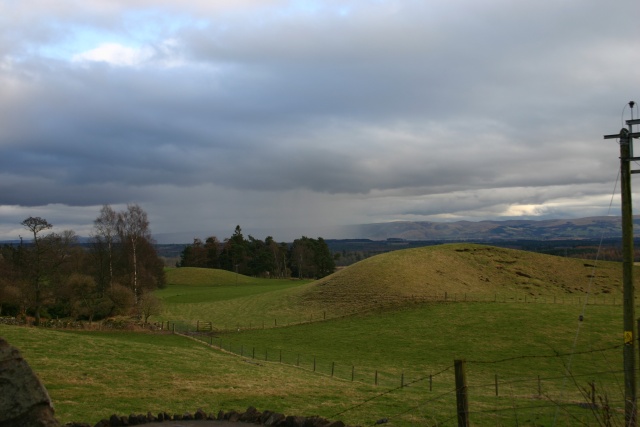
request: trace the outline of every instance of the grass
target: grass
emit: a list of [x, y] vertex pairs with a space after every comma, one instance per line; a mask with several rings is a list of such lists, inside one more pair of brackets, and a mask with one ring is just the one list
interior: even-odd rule
[[[170, 269], [167, 273], [168, 287], [155, 293], [164, 301], [164, 310], [162, 315], [155, 318], [154, 321], [169, 321], [184, 325], [193, 323], [197, 320], [214, 322], [219, 328], [234, 327], [240, 318], [244, 324], [258, 325], [266, 321], [273, 322], [274, 316], [287, 323], [298, 322], [305, 318], [291, 305], [291, 295], [288, 291], [310, 282], [309, 280], [275, 279], [267, 279], [253, 278], [225, 271], [199, 268]], [[234, 319], [235, 323], [228, 320]]]
[[588, 289], [591, 295], [603, 296], [618, 292], [621, 288], [621, 270], [618, 263], [600, 262], [594, 271], [594, 262], [473, 244], [451, 244], [396, 251], [369, 258], [307, 287], [300, 295], [301, 303], [307, 306], [323, 307], [328, 306], [338, 311], [351, 313], [387, 306], [393, 307], [412, 299], [425, 300], [442, 298], [445, 294], [462, 298], [465, 294], [476, 299], [508, 299], [567, 297], [574, 295], [583, 295]]
[[[365, 400], [374, 391], [374, 387], [334, 380], [285, 365], [269, 363], [249, 363], [244, 359], [216, 351], [192, 340], [180, 336], [137, 333], [70, 332], [0, 325], [0, 335], [18, 348], [48, 389], [56, 409], [56, 416], [62, 423], [76, 421], [94, 423], [113, 414], [140, 413], [166, 411], [170, 413], [193, 412], [200, 407], [209, 412], [224, 410], [243, 410], [250, 406], [293, 414], [321, 415], [328, 416], [345, 408], [348, 403], [343, 397], [348, 396], [355, 401]], [[358, 421], [358, 415], [354, 415], [353, 421]]]
[[190, 268], [173, 269], [168, 272], [168, 288], [157, 293], [166, 303], [165, 312], [155, 320], [176, 322], [184, 327], [198, 320], [212, 322], [220, 330], [294, 324], [325, 318], [341, 317], [383, 308], [393, 308], [416, 302], [443, 300], [510, 301], [533, 301], [538, 300], [580, 303], [588, 290], [591, 301], [620, 304], [621, 270], [618, 263], [601, 262], [594, 268], [595, 262], [473, 244], [451, 244], [396, 251], [369, 258], [320, 280], [310, 283], [303, 281], [257, 279], [218, 270]]
[[[620, 341], [621, 312], [617, 306], [588, 306], [585, 321], [579, 322], [580, 307], [566, 305], [506, 303], [457, 303], [428, 305], [292, 327], [222, 334], [213, 343], [229, 350], [262, 359], [267, 355], [272, 360], [302, 366], [307, 369], [349, 380], [353, 377], [364, 384], [374, 384], [377, 371], [378, 386], [390, 388], [398, 386], [403, 375], [405, 383], [420, 380], [411, 389], [428, 396], [435, 394], [427, 389], [427, 376], [443, 371], [431, 380], [436, 391], [450, 390], [453, 384], [452, 369], [454, 359], [467, 359], [468, 377], [476, 410], [487, 407], [504, 406], [505, 395], [524, 407], [542, 401], [549, 404], [550, 400], [575, 403], [584, 401], [580, 387], [586, 387], [588, 382], [597, 380], [599, 392], [619, 396], [622, 367]], [[501, 402], [495, 403], [495, 378], [497, 374], [503, 384]], [[545, 396], [537, 397], [538, 377], [542, 378]], [[565, 375], [569, 363], [571, 376]], [[449, 404], [455, 406], [455, 401], [449, 398]], [[566, 354], [581, 353], [571, 357]]]
[[[620, 264], [589, 262], [477, 245], [445, 245], [389, 253], [367, 259], [322, 280], [311, 283], [250, 278], [216, 270], [180, 269], [168, 271], [169, 286], [157, 293], [165, 302], [166, 312], [156, 319], [189, 323], [198, 320], [213, 321], [222, 332], [200, 338], [218, 347], [221, 343], [225, 353], [185, 338], [168, 335], [66, 332], [0, 326], [0, 334], [19, 347], [48, 387], [62, 421], [97, 421], [96, 414], [106, 418], [112, 413], [157, 411], [182, 412], [200, 407], [214, 411], [255, 407], [302, 415], [317, 414], [351, 424], [372, 425], [379, 418], [390, 418], [390, 425], [456, 425], [453, 360], [466, 359], [473, 425], [575, 425], [598, 425], [596, 416], [583, 403], [589, 400], [581, 391], [594, 382], [598, 396], [608, 396], [619, 425], [622, 390], [620, 279]], [[585, 320], [579, 322], [587, 289], [592, 304], [585, 306]], [[464, 295], [484, 302], [464, 302]], [[446, 294], [448, 303], [435, 302]]]

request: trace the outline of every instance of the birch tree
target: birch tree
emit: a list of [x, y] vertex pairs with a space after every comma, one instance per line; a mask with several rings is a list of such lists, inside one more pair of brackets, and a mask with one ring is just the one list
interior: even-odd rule
[[137, 204], [129, 204], [125, 211], [118, 213], [117, 218], [117, 229], [121, 242], [126, 242], [129, 246], [132, 268], [131, 272], [132, 276], [131, 281], [135, 305], [138, 303], [138, 298], [140, 294], [138, 282], [138, 261], [137, 252], [142, 240], [151, 240], [149, 227], [149, 223], [146, 212]]

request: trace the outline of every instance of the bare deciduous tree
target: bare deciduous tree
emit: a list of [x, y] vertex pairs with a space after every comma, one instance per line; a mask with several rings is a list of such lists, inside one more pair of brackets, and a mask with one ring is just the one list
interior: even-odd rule
[[132, 288], [134, 295], [134, 303], [137, 305], [140, 293], [138, 283], [138, 267], [137, 252], [140, 241], [144, 239], [151, 240], [149, 228], [149, 223], [146, 212], [137, 204], [129, 204], [126, 211], [118, 213], [117, 230], [122, 242], [127, 242], [130, 246], [132, 266]]
[[156, 296], [150, 292], [146, 292], [141, 296], [139, 301], [138, 310], [141, 316], [144, 323], [148, 323], [149, 317], [153, 315], [158, 315], [162, 313], [162, 301]]
[[118, 214], [112, 209], [110, 205], [103, 205], [98, 218], [94, 222], [95, 233], [94, 238], [99, 241], [104, 242], [107, 246], [108, 265], [109, 277], [109, 288], [113, 288], [113, 246], [118, 234]]

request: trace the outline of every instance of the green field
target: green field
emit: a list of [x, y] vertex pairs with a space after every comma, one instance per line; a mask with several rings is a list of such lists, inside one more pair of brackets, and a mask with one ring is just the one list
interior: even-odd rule
[[[619, 264], [590, 262], [475, 245], [448, 245], [389, 253], [370, 258], [317, 282], [261, 280], [213, 270], [176, 268], [167, 272], [169, 286], [157, 293], [165, 302], [165, 312], [153, 321], [176, 322], [179, 330], [193, 329], [196, 321], [213, 321], [217, 331], [194, 336], [201, 341], [168, 334], [91, 333], [0, 327], [0, 334], [19, 347], [48, 387], [61, 420], [96, 421], [113, 413], [159, 411], [242, 410], [249, 406], [301, 415], [320, 415], [358, 425], [373, 425], [377, 419], [388, 418], [388, 425], [457, 425], [453, 360], [466, 359], [472, 425], [590, 425], [623, 424], [622, 318]], [[592, 389], [597, 408], [590, 407]], [[601, 409], [605, 400], [611, 409]]]

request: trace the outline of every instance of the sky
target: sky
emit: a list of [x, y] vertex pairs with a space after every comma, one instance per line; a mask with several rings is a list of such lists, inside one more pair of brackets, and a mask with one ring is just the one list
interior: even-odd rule
[[148, 213], [151, 231], [159, 241], [181, 243], [214, 235], [221, 240], [232, 235], [236, 225], [253, 238], [289, 241], [301, 236], [332, 238], [359, 237], [346, 233], [344, 226], [393, 221], [436, 221], [570, 218], [619, 214], [619, 148], [616, 140], [603, 140], [603, 135], [617, 133], [638, 110], [629, 108], [628, 101], [640, 101], [640, 3], [636, 0], [481, 0], [82, 0], [0, 0], [0, 241], [29, 235], [20, 222], [31, 215], [46, 218], [57, 231], [70, 229], [88, 237], [102, 205], [108, 204], [118, 211], [135, 202]]

